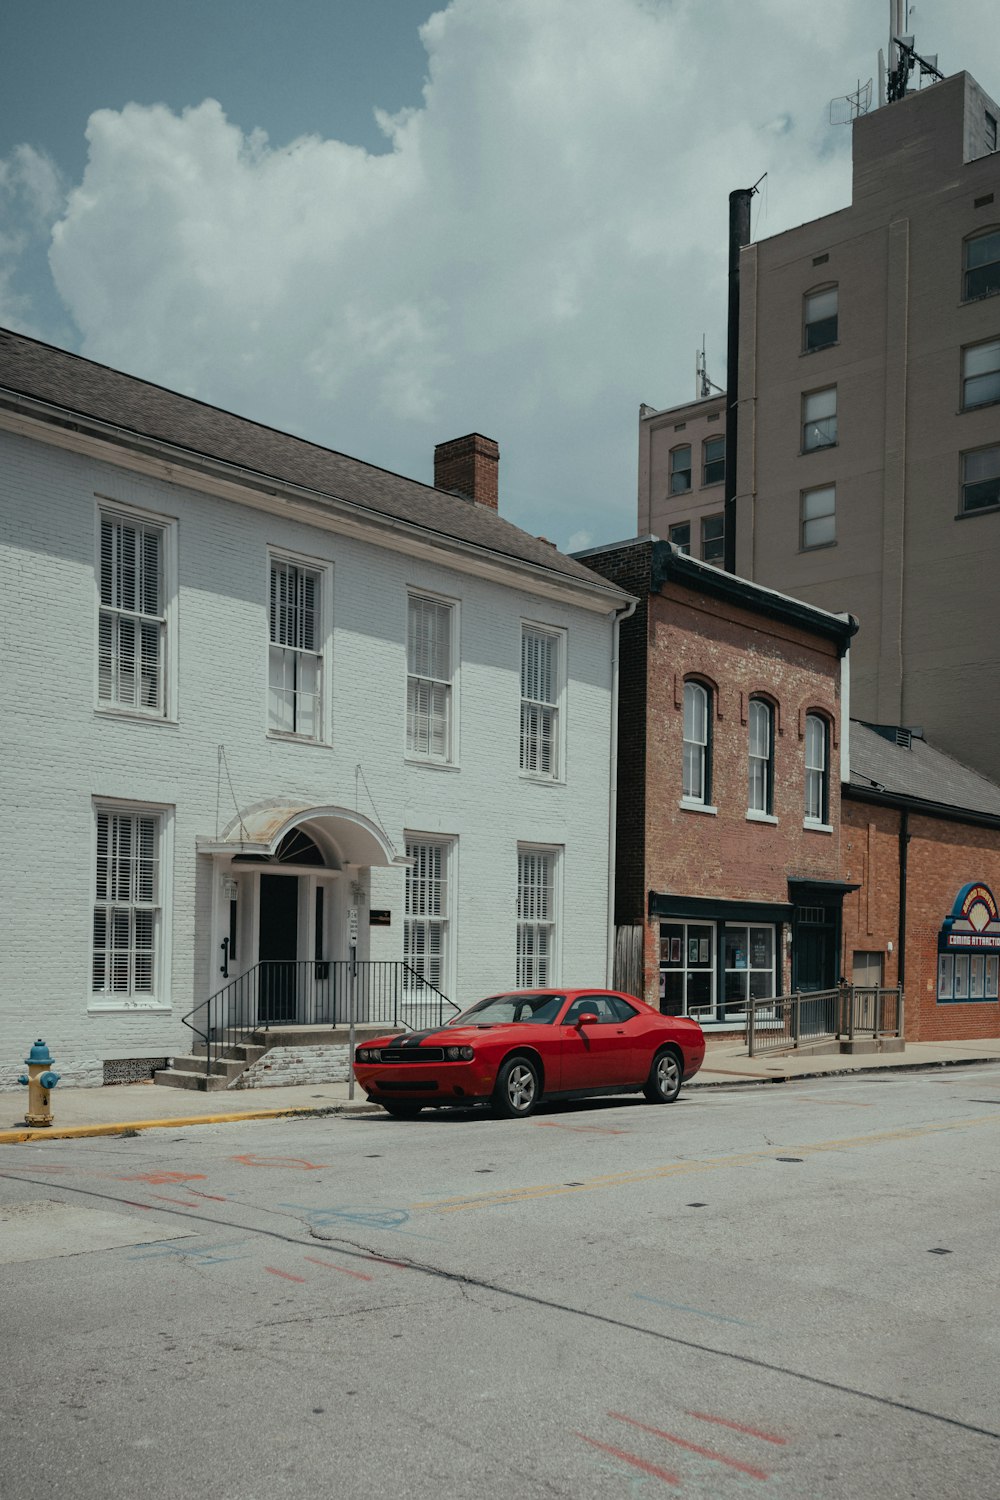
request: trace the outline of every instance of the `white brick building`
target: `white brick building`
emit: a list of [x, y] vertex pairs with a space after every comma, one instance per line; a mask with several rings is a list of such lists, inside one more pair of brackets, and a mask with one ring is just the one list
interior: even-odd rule
[[191, 1049], [183, 1016], [247, 973], [262, 1017], [289, 1022], [343, 1019], [338, 985], [357, 912], [357, 956], [403, 981], [403, 1002], [433, 985], [458, 1004], [515, 982], [605, 982], [608, 971], [609, 830], [616, 622], [628, 597], [571, 559], [502, 520], [495, 510], [496, 447], [477, 437], [442, 446], [439, 482], [485, 495], [485, 502], [415, 483], [18, 336], [0, 331], [0, 571], [4, 684], [0, 985], [0, 1082], [9, 1085], [36, 1035], [48, 1041], [65, 1080], [100, 1084], [116, 1060], [165, 1058]]

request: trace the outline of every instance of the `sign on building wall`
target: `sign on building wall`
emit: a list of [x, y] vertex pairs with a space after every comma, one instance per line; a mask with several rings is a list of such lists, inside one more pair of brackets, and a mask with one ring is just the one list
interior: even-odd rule
[[964, 885], [957, 895], [951, 912], [946, 918], [938, 937], [938, 972], [937, 995], [938, 1003], [964, 1003], [999, 1000], [1000, 996], [1000, 917], [996, 901], [990, 889], [980, 881]]

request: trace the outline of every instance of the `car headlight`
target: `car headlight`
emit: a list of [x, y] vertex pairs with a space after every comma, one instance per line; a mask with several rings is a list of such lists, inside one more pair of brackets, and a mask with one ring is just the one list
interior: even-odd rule
[[380, 1049], [363, 1047], [356, 1050], [356, 1060], [360, 1062], [379, 1062], [381, 1059]]
[[469, 1061], [473, 1059], [474, 1055], [474, 1049], [470, 1046], [450, 1046], [445, 1049], [445, 1057], [449, 1060], [460, 1060]]

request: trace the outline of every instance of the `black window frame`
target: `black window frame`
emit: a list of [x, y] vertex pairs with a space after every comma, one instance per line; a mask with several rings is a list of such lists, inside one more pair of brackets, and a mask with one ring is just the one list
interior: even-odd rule
[[[963, 241], [963, 268], [962, 291], [963, 301], [971, 301], [994, 295], [1000, 292], [1000, 226], [994, 225], [968, 235]], [[969, 267], [969, 247], [991, 238], [995, 240], [995, 258], [981, 266]], [[975, 277], [979, 273], [984, 273], [982, 277], [983, 285], [973, 285], [969, 278]]]
[[[670, 450], [668, 487], [670, 495], [691, 493], [693, 479], [692, 456], [692, 448], [690, 443], [676, 446]], [[680, 467], [676, 462], [678, 455], [687, 453], [687, 463], [686, 468]], [[686, 474], [687, 484], [678, 484], [674, 482]]]
[[[839, 283], [831, 283], [818, 287], [814, 287], [803, 294], [802, 324], [803, 328], [803, 352], [810, 353], [835, 345], [839, 340]], [[810, 302], [814, 299], [832, 293], [836, 294], [837, 309], [834, 313], [823, 318], [810, 319], [808, 315]]]
[[[702, 450], [702, 486], [706, 487], [725, 482], [725, 451], [726, 441], [725, 436], [717, 435], [703, 439]], [[709, 458], [708, 451], [711, 445], [718, 449], [721, 445], [721, 457]]]
[[[990, 444], [977, 449], [961, 452], [960, 503], [959, 514], [963, 516], [973, 515], [1000, 507], [1000, 444]], [[970, 480], [966, 478], [967, 460], [986, 454], [995, 454], [995, 472], [984, 480]], [[988, 497], [972, 504], [969, 503], [968, 494], [970, 490], [982, 491], [985, 485], [991, 487]]]

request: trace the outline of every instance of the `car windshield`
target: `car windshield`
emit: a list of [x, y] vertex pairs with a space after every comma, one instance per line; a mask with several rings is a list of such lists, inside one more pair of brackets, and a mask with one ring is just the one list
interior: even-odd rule
[[490, 997], [481, 1001], [448, 1023], [452, 1026], [482, 1026], [521, 1023], [554, 1024], [565, 1000], [565, 994], [507, 994]]

